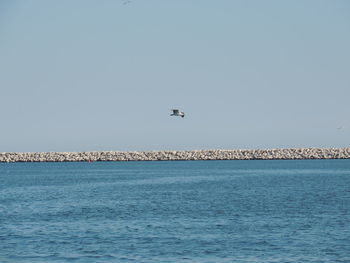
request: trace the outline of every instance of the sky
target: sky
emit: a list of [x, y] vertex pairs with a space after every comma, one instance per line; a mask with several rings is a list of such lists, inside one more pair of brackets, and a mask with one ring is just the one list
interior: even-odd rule
[[[0, 152], [97, 151], [193, 150], [206, 149], [254, 149], [308, 147], [350, 147], [350, 0], [295, 0], [291, 1], [269, 0], [133, 0], [73, 0], [0, 0]], [[173, 107], [186, 112], [185, 118], [169, 116]]]

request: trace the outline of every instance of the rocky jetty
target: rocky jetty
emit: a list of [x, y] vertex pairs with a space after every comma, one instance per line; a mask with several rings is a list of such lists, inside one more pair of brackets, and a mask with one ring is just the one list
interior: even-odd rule
[[129, 152], [107, 151], [85, 152], [51, 152], [29, 153], [12, 153], [10, 152], [0, 153], [0, 162], [73, 162], [108, 161], [166, 161], [170, 160], [174, 161], [179, 160], [277, 160], [300, 159], [350, 159], [350, 148], [290, 148], [288, 149], [269, 149], [247, 150], [201, 150], [179, 151], [137, 151]]

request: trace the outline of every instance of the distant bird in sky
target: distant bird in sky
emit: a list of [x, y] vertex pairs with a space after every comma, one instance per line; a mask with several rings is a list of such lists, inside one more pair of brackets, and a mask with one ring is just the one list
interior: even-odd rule
[[184, 118], [185, 114], [184, 112], [180, 111], [177, 109], [172, 109], [173, 113], [169, 116], [182, 116], [180, 117]]
[[124, 5], [130, 4], [132, 2], [129, 0], [128, 1], [124, 1], [123, 4]]

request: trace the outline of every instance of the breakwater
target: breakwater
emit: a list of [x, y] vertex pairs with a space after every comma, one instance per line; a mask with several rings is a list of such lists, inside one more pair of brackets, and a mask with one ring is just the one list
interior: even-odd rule
[[141, 161], [194, 160], [272, 160], [305, 159], [350, 159], [350, 148], [291, 148], [287, 149], [269, 149], [247, 150], [200, 150], [178, 151], [134, 151], [130, 152], [108, 151], [82, 152], [50, 152], [30, 153], [10, 152], [0, 153], [0, 162], [67, 162], [112, 161]]

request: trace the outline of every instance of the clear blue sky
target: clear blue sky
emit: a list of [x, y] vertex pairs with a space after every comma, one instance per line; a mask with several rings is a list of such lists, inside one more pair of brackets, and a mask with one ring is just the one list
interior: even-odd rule
[[[229, 0], [132, 0], [128, 5], [118, 0], [62, 0], [58, 1], [38, 0], [0, 0], [0, 152], [13, 151], [32, 152], [37, 151], [142, 150], [231, 149], [302, 147], [350, 147], [350, 0], [295, 0], [291, 1]], [[176, 107], [186, 112], [186, 118], [170, 117], [170, 109]]]

